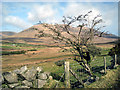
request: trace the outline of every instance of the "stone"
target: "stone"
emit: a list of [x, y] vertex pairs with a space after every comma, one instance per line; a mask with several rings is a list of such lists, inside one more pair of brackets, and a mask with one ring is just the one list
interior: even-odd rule
[[16, 73], [10, 72], [6, 72], [2, 74], [4, 75], [3, 76], [4, 78], [7, 82], [8, 83], [14, 83], [18, 82], [18, 77]]
[[94, 77], [90, 77], [91, 80], [94, 80]]
[[19, 83], [16, 83], [12, 84], [8, 84], [9, 88], [13, 88], [19, 85]]
[[[23, 86], [18, 86], [14, 88], [29, 88], [31, 87], [25, 86], [21, 85]], [[22, 90], [23, 89], [21, 89], [21, 90]]]
[[17, 74], [18, 76], [18, 80], [21, 81], [25, 80], [25, 79], [22, 74]]
[[19, 74], [20, 74], [21, 71], [18, 69], [17, 69], [13, 71], [14, 73]]
[[38, 79], [45, 80], [47, 79], [47, 75], [44, 73], [39, 73], [38, 75]]
[[44, 72], [47, 76], [49, 79], [50, 72]]
[[33, 84], [33, 88], [38, 88], [38, 79], [36, 79], [32, 82]]
[[98, 77], [96, 77], [95, 80], [97, 81], [101, 78]]
[[1, 77], [2, 83], [4, 83], [4, 79], [2, 74]]
[[24, 66], [20, 68], [20, 74], [23, 73], [28, 69], [27, 66]]
[[32, 88], [41, 88], [45, 85], [47, 81], [45, 80], [36, 79], [33, 83], [34, 87]]
[[26, 72], [21, 75], [26, 79], [26, 80], [31, 81], [35, 80], [37, 75], [37, 70], [34, 68], [27, 70]]
[[80, 85], [77, 87], [82, 88], [83, 88], [83, 85]]
[[88, 85], [91, 83], [88, 81], [87, 81], [83, 84]]
[[32, 82], [30, 82], [26, 80], [22, 81], [22, 82], [25, 86], [32, 87], [33, 87], [33, 86]]
[[19, 69], [14, 70], [13, 72], [17, 74], [21, 74], [25, 72], [27, 70], [27, 66], [24, 66]]
[[47, 81], [46, 80], [42, 80], [38, 79], [37, 82], [38, 80], [38, 88], [42, 88], [46, 83]]
[[93, 83], [95, 81], [95, 77], [89, 77], [87, 80], [88, 82]]
[[53, 80], [53, 77], [51, 76], [49, 76], [49, 80]]
[[37, 67], [37, 69], [36, 69], [38, 72], [39, 73], [43, 71], [42, 67]]
[[100, 73], [105, 73], [105, 71], [103, 70], [101, 70]]

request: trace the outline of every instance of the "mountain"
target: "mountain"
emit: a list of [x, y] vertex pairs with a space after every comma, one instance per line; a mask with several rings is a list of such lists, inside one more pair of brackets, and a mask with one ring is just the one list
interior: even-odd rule
[[[48, 44], [52, 43], [52, 40], [49, 38], [44, 37], [40, 38], [34, 36], [37, 34], [38, 34], [38, 30], [39, 30], [39, 31], [43, 30], [48, 33], [50, 33], [52, 32], [41, 24], [37, 24], [39, 25], [34, 25], [31, 27], [22, 31], [22, 32], [17, 33], [13, 33], [13, 36], [12, 33], [7, 33], [5, 34], [10, 36], [9, 37], [5, 37], [1, 40], [6, 41], [17, 42], [21, 43], [19, 42], [23, 43], [27, 42], [28, 43], [37, 43], [44, 44]], [[117, 35], [115, 39], [115, 36], [116, 35], [108, 34], [104, 33], [103, 36], [104, 37], [100, 37], [96, 36], [94, 40], [95, 43], [109, 43], [113, 42], [117, 40]], [[78, 32], [78, 28], [76, 27], [70, 27], [70, 31], [75, 34], [79, 33]], [[67, 37], [71, 37], [69, 36], [67, 36], [67, 35], [65, 32], [61, 33]], [[85, 28], [86, 29], [82, 31], [83, 34], [85, 30], [88, 30]], [[49, 23], [49, 26], [53, 26], [55, 25], [50, 25]], [[37, 30], [34, 29], [39, 29]], [[114, 38], [112, 38], [113, 36]]]

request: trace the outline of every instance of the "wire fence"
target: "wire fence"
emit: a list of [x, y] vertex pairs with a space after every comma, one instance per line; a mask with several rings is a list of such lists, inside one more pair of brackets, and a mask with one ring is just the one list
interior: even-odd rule
[[[61, 75], [60, 77], [61, 77], [57, 83], [56, 88], [57, 88], [61, 80], [62, 79], [64, 78], [65, 87], [70, 88], [82, 88], [85, 86], [83, 85], [88, 85], [96, 81], [97, 79], [98, 81], [101, 76], [106, 74], [109, 69], [110, 71], [112, 63], [114, 62], [115, 65], [116, 60], [115, 62], [116, 58], [112, 58], [112, 57], [107, 55], [105, 56], [100, 56], [96, 58], [92, 61], [91, 62], [89, 65], [90, 68], [92, 72], [93, 76], [93, 77], [89, 75], [89, 73], [77, 62], [73, 60], [68, 60], [66, 61], [70, 63], [66, 66], [66, 64], [64, 64], [64, 71]], [[66, 85], [67, 84], [69, 85]]]

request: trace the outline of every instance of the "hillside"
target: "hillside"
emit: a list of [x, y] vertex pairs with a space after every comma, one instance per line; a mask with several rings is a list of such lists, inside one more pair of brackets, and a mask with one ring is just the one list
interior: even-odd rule
[[[2, 40], [5, 41], [16, 42], [23, 43], [27, 42], [28, 43], [37, 43], [46, 44], [50, 44], [50, 40], [52, 44], [52, 40], [49, 38], [40, 38], [40, 39], [34, 36], [39, 33], [38, 32], [39, 29], [39, 31], [44, 30], [46, 30], [44, 31], [50, 33], [50, 31], [44, 27], [43, 26], [42, 24], [38, 24], [40, 25], [35, 25], [18, 33], [12, 35], [12, 33], [7, 34], [7, 33], [5, 34], [10, 36], [8, 37], [4, 36]], [[108, 43], [109, 43], [113, 42], [117, 40], [117, 37], [113, 38], [111, 38], [115, 36], [116, 35], [108, 34], [104, 34], [104, 37], [97, 37], [97, 35], [94, 39], [94, 42], [97, 43], [105, 43], [103, 44]], [[70, 31], [75, 34], [76, 34], [78, 30], [78, 28], [72, 27], [71, 26]], [[67, 34], [63, 32], [64, 35], [68, 35]], [[38, 30], [34, 30], [37, 28]], [[82, 34], [84, 32], [83, 30]]]

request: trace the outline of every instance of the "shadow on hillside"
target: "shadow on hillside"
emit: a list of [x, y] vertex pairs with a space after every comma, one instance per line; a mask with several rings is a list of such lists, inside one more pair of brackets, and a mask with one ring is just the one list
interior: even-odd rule
[[39, 41], [34, 41], [39, 38], [31, 38], [19, 37], [14, 37], [12, 38], [2, 38], [2, 40], [7, 40], [11, 41], [18, 40], [23, 40], [27, 42], [42, 43], [44, 42], [40, 40], [42, 40], [43, 39], [39, 39]]
[[28, 40], [32, 40], [37, 38], [30, 38], [18, 37], [14, 37], [12, 38], [2, 38], [2, 40], [14, 40], [19, 39]]
[[116, 44], [118, 42], [116, 41], [114, 41], [112, 42], [101, 43], [94, 43], [94, 45], [99, 45], [110, 44]]

